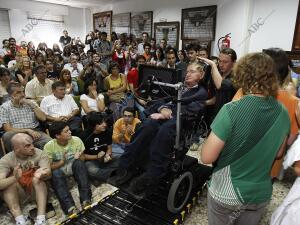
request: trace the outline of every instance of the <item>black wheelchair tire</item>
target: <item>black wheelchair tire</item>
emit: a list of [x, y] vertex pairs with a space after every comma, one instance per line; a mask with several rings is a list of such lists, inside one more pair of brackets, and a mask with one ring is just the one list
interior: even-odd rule
[[[173, 213], [177, 213], [181, 211], [189, 199], [193, 184], [193, 176], [191, 172], [189, 171], [184, 172], [181, 176], [174, 180], [171, 186], [168, 194], [167, 205], [168, 210]], [[187, 182], [187, 184], [188, 186], [184, 188], [187, 192], [183, 194], [185, 195], [183, 199], [178, 206], [175, 201], [176, 201], [178, 189], [184, 187], [179, 187], [182, 185], [187, 185], [184, 183], [182, 182]]]

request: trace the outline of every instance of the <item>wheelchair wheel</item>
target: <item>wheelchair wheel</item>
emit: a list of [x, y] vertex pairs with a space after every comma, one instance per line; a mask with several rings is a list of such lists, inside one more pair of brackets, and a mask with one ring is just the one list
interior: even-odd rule
[[193, 181], [193, 176], [191, 172], [187, 171], [188, 172], [183, 173], [180, 177], [174, 180], [169, 191], [167, 203], [167, 207], [169, 211], [173, 213], [177, 213], [180, 212], [185, 205], [189, 198], [192, 189]]

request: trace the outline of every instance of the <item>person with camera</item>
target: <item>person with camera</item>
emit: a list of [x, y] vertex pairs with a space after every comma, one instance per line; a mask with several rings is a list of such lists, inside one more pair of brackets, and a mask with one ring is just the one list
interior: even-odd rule
[[89, 45], [89, 50], [94, 50], [93, 46], [96, 39], [96, 36], [94, 32], [92, 31], [90, 31], [86, 36], [85, 41], [85, 45]]

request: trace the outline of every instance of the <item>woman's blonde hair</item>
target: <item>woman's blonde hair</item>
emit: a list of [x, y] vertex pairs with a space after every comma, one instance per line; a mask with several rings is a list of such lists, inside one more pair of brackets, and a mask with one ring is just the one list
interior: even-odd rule
[[66, 81], [63, 76], [64, 76], [65, 73], [67, 73], [71, 75], [71, 74], [71, 72], [67, 69], [62, 69], [62, 71], [60, 73], [59, 80], [66, 84], [67, 82], [70, 83], [72, 82], [72, 79], [70, 75], [70, 79]]
[[234, 67], [233, 71], [234, 77], [233, 75], [233, 80], [236, 86], [242, 88], [244, 94], [261, 94], [265, 96], [276, 96], [278, 88], [278, 82], [275, 70], [275, 66], [273, 61], [271, 57], [264, 53], [251, 53], [244, 56], [238, 61]]
[[22, 60], [21, 60], [20, 64], [17, 65], [18, 69], [22, 71], [24, 71], [24, 66], [23, 62], [24, 58], [27, 58], [29, 61], [29, 68], [32, 69], [31, 61], [29, 57], [27, 56], [22, 56]]

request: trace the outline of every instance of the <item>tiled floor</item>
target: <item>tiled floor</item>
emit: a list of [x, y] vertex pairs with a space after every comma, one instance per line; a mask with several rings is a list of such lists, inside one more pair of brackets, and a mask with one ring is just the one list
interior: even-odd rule
[[[276, 209], [288, 192], [295, 178], [292, 171], [288, 170], [283, 180], [284, 181], [278, 181], [274, 183], [274, 186], [272, 199], [262, 220], [260, 225], [267, 225], [271, 215], [274, 210]], [[207, 218], [206, 195], [206, 191], [205, 191], [200, 199], [197, 206], [193, 209], [191, 214], [187, 218], [185, 225], [208, 225]], [[115, 188], [107, 184], [103, 184], [95, 188], [93, 186], [93, 201], [97, 201], [115, 190]], [[56, 210], [56, 216], [48, 220], [48, 225], [53, 225], [63, 220], [64, 219], [64, 215], [61, 210], [58, 201], [53, 197], [50, 199]], [[0, 225], [10, 225], [14, 223], [12, 218], [4, 207], [1, 207], [0, 212]], [[72, 194], [79, 208], [78, 192], [76, 187], [72, 187]], [[24, 207], [25, 215], [35, 205], [29, 204]], [[190, 151], [189, 154], [190, 155], [198, 158], [200, 152], [196, 151]]]

